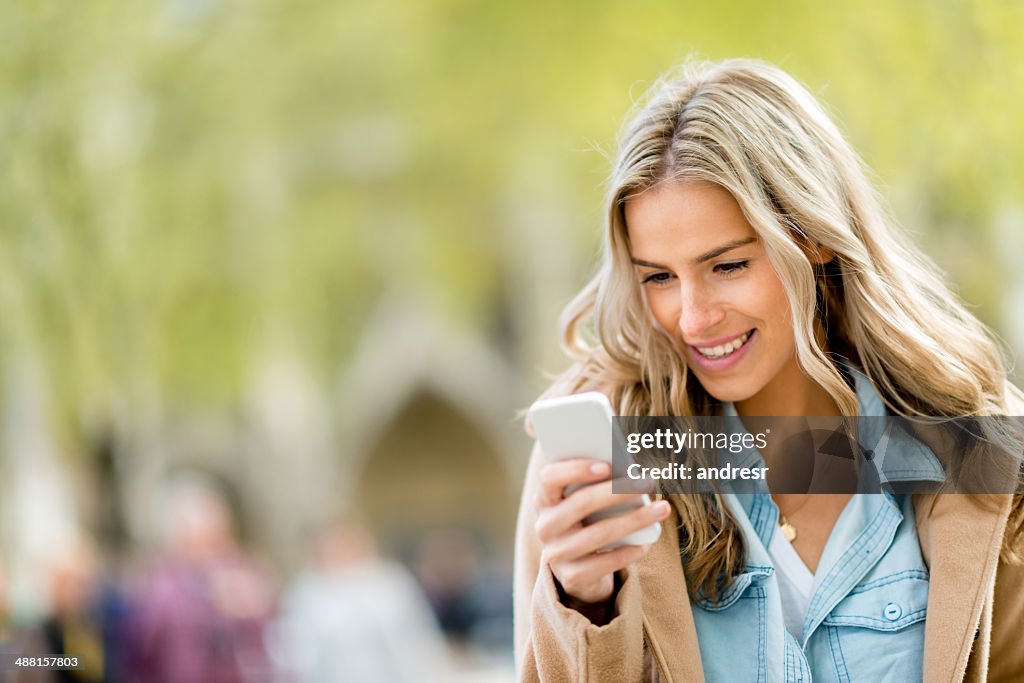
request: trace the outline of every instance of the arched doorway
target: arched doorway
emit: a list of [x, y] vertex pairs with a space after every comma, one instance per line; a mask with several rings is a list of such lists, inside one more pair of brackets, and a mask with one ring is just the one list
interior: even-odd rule
[[381, 432], [382, 436], [370, 450], [359, 478], [356, 503], [383, 548], [391, 554], [407, 560], [419, 537], [436, 530], [459, 529], [472, 536], [491, 561], [510, 567], [517, 505], [508, 477], [509, 473], [492, 443], [476, 426], [444, 400], [431, 393], [417, 391]]

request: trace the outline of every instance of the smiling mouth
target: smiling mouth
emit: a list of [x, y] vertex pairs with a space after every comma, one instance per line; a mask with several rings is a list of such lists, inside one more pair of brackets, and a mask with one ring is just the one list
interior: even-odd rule
[[712, 347], [702, 347], [692, 346], [702, 357], [712, 360], [718, 360], [730, 356], [747, 343], [755, 330], [753, 329], [728, 343]]

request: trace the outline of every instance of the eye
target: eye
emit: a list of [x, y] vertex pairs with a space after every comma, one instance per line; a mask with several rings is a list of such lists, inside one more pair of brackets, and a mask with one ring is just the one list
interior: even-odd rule
[[642, 284], [651, 284], [655, 286], [663, 286], [673, 278], [672, 273], [662, 271], [653, 273], [642, 279]]
[[749, 267], [749, 260], [743, 260], [734, 262], [720, 263], [715, 265], [713, 271], [720, 274], [725, 277], [729, 277], [737, 274], [741, 271]]

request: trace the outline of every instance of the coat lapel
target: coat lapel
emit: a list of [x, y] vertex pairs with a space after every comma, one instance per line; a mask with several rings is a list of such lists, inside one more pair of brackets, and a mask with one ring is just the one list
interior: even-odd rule
[[917, 495], [914, 499], [918, 531], [923, 555], [930, 571], [930, 582], [927, 617], [925, 627], [924, 681], [958, 681], [963, 679], [985, 601], [990, 594], [1011, 503], [1011, 496], [974, 496], [963, 494]]
[[672, 683], [703, 682], [704, 678], [696, 631], [680, 559], [678, 531], [680, 521], [673, 505], [673, 515], [664, 522], [662, 534], [639, 567], [645, 630], [655, 661], [667, 674], [666, 679]]

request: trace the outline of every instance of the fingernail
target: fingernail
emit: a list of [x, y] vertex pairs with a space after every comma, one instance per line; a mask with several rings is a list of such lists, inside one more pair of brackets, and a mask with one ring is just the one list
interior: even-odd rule
[[608, 470], [608, 465], [604, 463], [596, 463], [590, 466], [590, 470], [594, 475], [600, 475], [607, 474]]
[[666, 501], [658, 501], [652, 505], [652, 515], [656, 518], [662, 518], [667, 516], [669, 512], [669, 503]]

